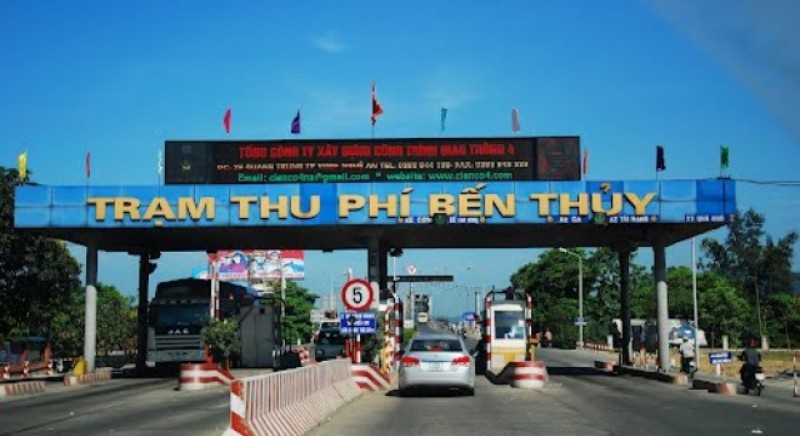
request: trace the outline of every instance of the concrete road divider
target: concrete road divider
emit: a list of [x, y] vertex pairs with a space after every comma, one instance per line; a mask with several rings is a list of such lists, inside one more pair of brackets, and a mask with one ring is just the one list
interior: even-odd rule
[[518, 361], [508, 363], [504, 369], [498, 374], [496, 374], [489, 370], [486, 371], [486, 376], [492, 384], [510, 384], [512, 387], [534, 389], [542, 388], [549, 380], [549, 376], [546, 367], [542, 361]]
[[608, 346], [606, 343], [598, 343], [586, 342], [583, 346], [584, 350], [589, 350], [597, 352], [613, 353], [614, 351], [613, 347]]
[[179, 390], [184, 391], [192, 391], [216, 388], [220, 386], [230, 385], [235, 378], [232, 374], [215, 363], [203, 363], [199, 364], [187, 363], [181, 365], [180, 369], [179, 386]]
[[64, 378], [65, 385], [70, 386], [92, 383], [111, 380], [111, 368], [99, 368], [93, 373], [82, 375], [65, 375]]
[[548, 381], [549, 377], [546, 367], [542, 361], [522, 361], [520, 362], [511, 362], [507, 365], [512, 368], [511, 375], [511, 386], [516, 388], [537, 389], [543, 388]]
[[595, 361], [593, 366], [597, 369], [603, 370], [605, 372], [614, 372], [615, 361]]
[[278, 435], [283, 436], [302, 435], [317, 425], [340, 407], [361, 393], [353, 377], [351, 363], [347, 360], [340, 359], [321, 363], [317, 365], [245, 378], [233, 381], [230, 392], [230, 425], [224, 435]]
[[737, 383], [723, 380], [708, 380], [695, 378], [692, 382], [692, 388], [706, 390], [710, 392], [728, 396], [733, 396], [737, 395]]
[[25, 382], [9, 383], [3, 383], [0, 387], [0, 396], [14, 396], [36, 394], [45, 392], [45, 381], [23, 381]]

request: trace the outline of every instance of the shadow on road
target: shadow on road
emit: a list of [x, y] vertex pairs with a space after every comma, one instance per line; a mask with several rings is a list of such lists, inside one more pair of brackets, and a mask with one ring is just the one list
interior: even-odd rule
[[462, 390], [454, 388], [450, 389], [446, 388], [415, 388], [417, 389], [406, 390], [401, 393], [398, 389], [391, 390], [386, 393], [386, 396], [393, 397], [423, 397], [427, 398], [432, 397], [455, 397], [466, 396], [466, 393]]
[[578, 376], [601, 376], [605, 377], [614, 375], [616, 374], [601, 371], [592, 367], [570, 367], [548, 366], [547, 369], [549, 375]]

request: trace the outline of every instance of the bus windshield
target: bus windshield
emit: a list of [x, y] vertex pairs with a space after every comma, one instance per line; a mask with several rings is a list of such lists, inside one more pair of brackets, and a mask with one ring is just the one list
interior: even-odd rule
[[152, 309], [154, 327], [177, 327], [202, 325], [209, 314], [209, 304], [189, 304], [187, 305], [172, 305], [154, 306]]
[[495, 339], [525, 339], [525, 325], [524, 312], [520, 311], [496, 311], [494, 315], [494, 335]]

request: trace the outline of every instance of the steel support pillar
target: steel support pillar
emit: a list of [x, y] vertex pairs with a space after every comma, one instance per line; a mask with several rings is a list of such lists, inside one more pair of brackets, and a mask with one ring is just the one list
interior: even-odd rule
[[139, 374], [143, 374], [146, 370], [148, 331], [148, 297], [149, 277], [150, 273], [149, 268], [149, 255], [140, 253], [139, 258], [138, 285], [138, 301], [137, 320], [138, 332], [136, 369]]
[[626, 250], [618, 250], [620, 273], [620, 286], [621, 310], [620, 317], [622, 324], [621, 363], [628, 366], [631, 362], [631, 310], [630, 287], [630, 251]]
[[666, 279], [666, 262], [665, 247], [662, 243], [658, 243], [653, 246], [654, 254], [654, 278], [656, 287], [657, 299], [658, 350], [659, 360], [659, 369], [665, 372], [669, 370], [670, 366], [669, 346], [668, 305], [668, 289]]
[[84, 358], [86, 362], [86, 373], [92, 373], [95, 369], [96, 343], [97, 296], [98, 250], [96, 244], [92, 243], [86, 246], [86, 283], [85, 306], [85, 325], [84, 348]]
[[377, 282], [380, 289], [386, 289], [387, 285], [388, 265], [388, 246], [377, 237], [374, 237], [369, 240], [368, 247], [368, 282]]

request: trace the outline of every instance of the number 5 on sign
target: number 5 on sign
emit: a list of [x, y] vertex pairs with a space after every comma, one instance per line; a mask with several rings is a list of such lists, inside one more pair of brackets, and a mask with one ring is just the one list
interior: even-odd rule
[[342, 300], [345, 307], [348, 311], [360, 312], [368, 310], [371, 306], [374, 299], [374, 294], [372, 286], [367, 281], [360, 279], [351, 279], [342, 287]]

